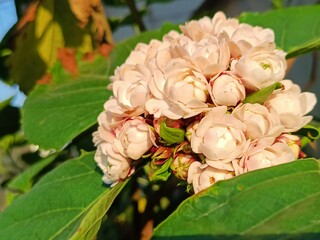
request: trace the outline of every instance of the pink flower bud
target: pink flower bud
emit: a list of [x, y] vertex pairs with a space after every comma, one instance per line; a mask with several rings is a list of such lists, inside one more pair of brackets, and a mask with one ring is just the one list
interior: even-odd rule
[[239, 79], [228, 72], [224, 72], [224, 73], [217, 77], [210, 80], [210, 87], [209, 89], [212, 101], [218, 106], [224, 105], [227, 106], [236, 106], [239, 102], [244, 100], [246, 96], [245, 89], [245, 88]]
[[173, 161], [170, 166], [171, 170], [172, 170], [176, 177], [181, 179], [186, 180], [188, 175], [188, 170], [191, 164], [195, 161], [195, 157], [193, 155], [185, 154], [176, 154], [176, 155]]
[[299, 137], [295, 135], [287, 134], [283, 134], [277, 138], [276, 141], [279, 142], [287, 144], [292, 150], [293, 153], [295, 158], [298, 159], [300, 155], [301, 146], [301, 142]]
[[195, 121], [188, 126], [186, 130], [187, 130], [185, 135], [186, 137], [189, 141], [190, 143], [191, 141], [191, 137], [194, 132], [195, 132], [199, 125], [199, 122], [201, 121], [197, 120]]

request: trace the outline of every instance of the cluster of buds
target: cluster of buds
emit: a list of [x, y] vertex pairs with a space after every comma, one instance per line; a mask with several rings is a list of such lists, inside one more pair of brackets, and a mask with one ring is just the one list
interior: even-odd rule
[[249, 171], [289, 162], [304, 156], [301, 152], [300, 137], [295, 133], [311, 121], [312, 116], [306, 116], [316, 104], [316, 98], [313, 93], [301, 92], [300, 87], [284, 77], [286, 70], [286, 53], [276, 48], [274, 41], [274, 34], [272, 30], [241, 23], [236, 19], [228, 19], [221, 11], [212, 18], [205, 17], [196, 21], [191, 21], [180, 27], [181, 32], [171, 31], [163, 37], [162, 41], [152, 40], [149, 44], [139, 43], [123, 64], [116, 69], [108, 87], [114, 94], [104, 105], [104, 110], [98, 117], [99, 128], [94, 134], [93, 140], [97, 148], [95, 159], [104, 174], [103, 181], [108, 184], [114, 184], [131, 175], [140, 163], [147, 163], [149, 176], [151, 181], [166, 180], [173, 174], [190, 185], [196, 193], [221, 180], [230, 178]]

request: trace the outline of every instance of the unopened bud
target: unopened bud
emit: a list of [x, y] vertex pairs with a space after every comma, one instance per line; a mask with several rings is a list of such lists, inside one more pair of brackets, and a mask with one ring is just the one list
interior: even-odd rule
[[292, 150], [293, 153], [296, 159], [298, 159], [301, 154], [301, 142], [299, 137], [295, 135], [287, 134], [283, 134], [277, 138], [277, 141], [280, 142], [287, 144]]
[[193, 132], [195, 132], [198, 127], [200, 120], [199, 122], [198, 120], [194, 122], [189, 125], [186, 130], [186, 134], [185, 135], [189, 142], [191, 142], [191, 137]]
[[161, 165], [165, 162], [171, 157], [173, 153], [173, 149], [171, 148], [161, 146], [156, 149], [156, 151], [152, 154], [151, 158], [152, 160], [152, 164], [157, 165]]
[[193, 155], [185, 154], [176, 154], [174, 159], [171, 164], [170, 167], [172, 171], [175, 175], [176, 177], [181, 179], [186, 180], [188, 175], [188, 170], [190, 166], [195, 160], [194, 156]]

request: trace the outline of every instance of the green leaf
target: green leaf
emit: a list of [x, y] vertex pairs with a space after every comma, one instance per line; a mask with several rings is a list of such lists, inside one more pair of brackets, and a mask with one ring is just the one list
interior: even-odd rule
[[154, 233], [155, 239], [199, 239], [203, 238], [208, 239], [303, 239], [319, 239], [320, 233], [320, 161], [312, 159], [300, 160], [270, 168], [255, 171], [244, 174], [229, 180], [218, 182], [211, 187], [187, 199], [164, 221], [156, 228]]
[[151, 174], [149, 177], [150, 181], [166, 181], [170, 176], [171, 175], [170, 166], [173, 160], [173, 158], [170, 158], [159, 168], [155, 170]]
[[22, 196], [15, 201], [0, 214], [0, 239], [69, 239], [73, 236], [77, 236], [82, 233], [83, 237], [95, 235], [99, 222], [114, 200], [126, 183], [125, 181], [112, 188], [108, 188], [102, 184], [101, 174], [97, 172], [95, 162], [93, 161], [94, 153], [87, 153], [77, 159], [67, 161], [41, 179], [28, 193]]
[[302, 6], [279, 9], [262, 13], [242, 13], [239, 19], [242, 22], [257, 26], [267, 27], [273, 29], [275, 33], [275, 41], [277, 46], [287, 52], [287, 58], [293, 57], [319, 48], [320, 46], [320, 20], [319, 15], [320, 9], [320, 5], [311, 5], [307, 6]]
[[243, 103], [256, 103], [263, 104], [273, 92], [273, 91], [277, 89], [282, 88], [282, 84], [279, 82], [277, 82], [273, 84], [272, 85], [261, 89], [256, 92], [250, 94], [244, 99]]
[[41, 148], [48, 149], [52, 148], [61, 149], [75, 137], [85, 130], [94, 125], [97, 121], [97, 116], [103, 109], [103, 105], [112, 92], [105, 90], [108, 83], [107, 78], [107, 62], [104, 58], [100, 58], [91, 65], [91, 68], [87, 68], [89, 63], [79, 65], [79, 76], [75, 78], [65, 72], [62, 67], [58, 64], [53, 68], [53, 86], [47, 85], [39, 85], [31, 93], [28, 97], [22, 109], [22, 126], [29, 141], [36, 144], [40, 145]]
[[49, 156], [38, 161], [22, 173], [11, 180], [7, 186], [10, 190], [19, 191], [22, 193], [24, 193], [28, 192], [31, 188], [32, 187], [34, 178], [47, 166], [53, 162], [56, 158], [58, 154], [54, 154]]
[[320, 131], [317, 127], [310, 124], [309, 124], [305, 126], [298, 131], [293, 134], [297, 135], [304, 136], [308, 138], [313, 141], [319, 139], [320, 135]]
[[101, 225], [102, 219], [109, 209], [116, 196], [119, 194], [129, 180], [127, 179], [113, 187], [112, 189], [107, 192], [99, 199], [93, 205], [86, 214], [82, 220], [77, 230], [74, 234], [70, 239], [75, 240], [79, 240], [94, 239]]
[[183, 129], [167, 127], [166, 123], [165, 121], [160, 124], [160, 134], [161, 138], [163, 138], [167, 144], [171, 145], [172, 144], [178, 144], [184, 141], [185, 132]]
[[26, 136], [31, 143], [38, 144], [41, 148], [48, 149], [54, 148], [60, 150], [76, 136], [96, 123], [98, 114], [103, 110], [103, 103], [107, 100], [111, 93], [106, 90], [106, 81], [94, 79], [76, 81], [51, 88], [46, 86], [38, 86], [28, 97], [22, 110], [22, 122], [24, 131]]
[[301, 146], [302, 148], [306, 146], [311, 142], [318, 140], [320, 136], [320, 124], [318, 121], [314, 120], [310, 122], [312, 123], [305, 126], [294, 134], [302, 136], [301, 139]]

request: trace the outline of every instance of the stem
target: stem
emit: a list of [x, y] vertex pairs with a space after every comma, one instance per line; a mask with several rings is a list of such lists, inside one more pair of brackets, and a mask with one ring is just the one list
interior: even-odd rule
[[146, 29], [146, 28], [143, 22], [139, 13], [135, 4], [135, 1], [133, 0], [126, 0], [126, 2], [130, 10], [132, 16], [138, 27], [141, 32], [145, 31]]

